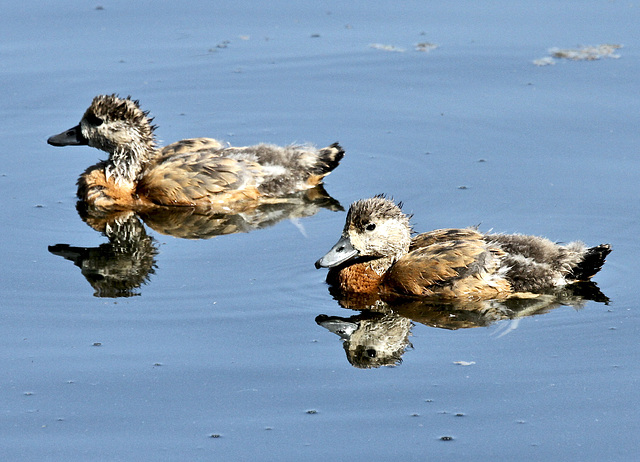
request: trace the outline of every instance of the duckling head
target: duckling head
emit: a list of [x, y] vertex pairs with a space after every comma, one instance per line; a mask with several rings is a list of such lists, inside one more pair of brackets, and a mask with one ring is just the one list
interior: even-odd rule
[[48, 139], [48, 143], [55, 146], [80, 145], [88, 145], [112, 154], [125, 151], [133, 151], [138, 154], [155, 148], [154, 126], [151, 124], [152, 120], [146, 111], [142, 111], [139, 106], [139, 102], [128, 97], [123, 99], [112, 93], [112, 95], [100, 95], [95, 97], [78, 125]]
[[385, 258], [390, 261], [389, 265], [407, 253], [411, 242], [411, 227], [409, 223], [410, 217], [403, 213], [401, 209], [401, 203], [397, 205], [391, 200], [381, 195], [372, 198], [364, 199], [355, 202], [351, 205], [347, 214], [346, 221], [341, 237], [328, 253], [316, 262], [316, 268], [325, 267], [334, 267], [356, 258], [361, 258], [369, 260]]
[[142, 173], [145, 166], [156, 152], [156, 145], [152, 121], [147, 112], [141, 110], [138, 102], [130, 97], [121, 98], [114, 94], [96, 96], [82, 118], [78, 125], [48, 139], [48, 143], [55, 146], [80, 145], [88, 145], [109, 153], [109, 160], [105, 167], [105, 174], [107, 178], [113, 178], [116, 184], [132, 186]]

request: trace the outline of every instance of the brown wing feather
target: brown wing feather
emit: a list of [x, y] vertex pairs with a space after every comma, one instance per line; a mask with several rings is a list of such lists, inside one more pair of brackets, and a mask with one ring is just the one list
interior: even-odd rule
[[161, 148], [159, 152], [161, 156], [172, 156], [185, 153], [207, 150], [213, 154], [217, 150], [224, 148], [223, 144], [219, 141], [211, 138], [191, 138], [189, 139], [184, 139], [173, 143]]
[[155, 203], [163, 205], [202, 205], [230, 200], [255, 199], [258, 195], [255, 178], [261, 174], [261, 166], [252, 162], [221, 157], [213, 157], [210, 151], [197, 151], [171, 156], [166, 156], [160, 159], [147, 170], [138, 185], [137, 192]]
[[385, 285], [389, 287], [394, 291], [416, 295], [430, 295], [443, 286], [452, 284], [470, 269], [485, 251], [482, 241], [460, 241], [438, 242], [427, 246], [415, 249], [403, 257], [390, 268], [385, 278]]
[[504, 278], [504, 270], [502, 261], [506, 253], [498, 247], [489, 245], [482, 234], [472, 229], [441, 229], [418, 235], [413, 238], [409, 253], [394, 264], [385, 277], [384, 285], [393, 292], [424, 296], [435, 296], [451, 298], [499, 297], [509, 293], [511, 289], [509, 282]]
[[414, 236], [411, 244], [410, 251], [428, 246], [440, 242], [463, 240], [481, 240], [485, 237], [475, 230], [470, 228], [459, 229], [455, 228], [449, 229], [440, 229], [427, 232]]

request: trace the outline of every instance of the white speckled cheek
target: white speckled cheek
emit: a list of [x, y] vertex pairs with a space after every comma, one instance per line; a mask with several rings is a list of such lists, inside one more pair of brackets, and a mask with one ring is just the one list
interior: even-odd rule
[[80, 123], [80, 127], [82, 135], [87, 139], [91, 141], [93, 130], [94, 132], [94, 128], [90, 125], [83, 119]]
[[100, 133], [99, 135], [98, 129], [94, 126], [87, 123], [83, 120], [80, 124], [82, 136], [88, 140], [88, 145], [98, 149], [105, 150], [105, 146], [104, 139]]
[[376, 251], [381, 255], [398, 255], [402, 254], [404, 249], [408, 247], [410, 240], [410, 234], [408, 229], [401, 223], [395, 220], [385, 220], [378, 224], [377, 228], [372, 234], [377, 237], [374, 239]]
[[356, 231], [355, 227], [351, 226], [348, 231], [348, 236], [351, 243], [353, 247], [359, 251], [363, 255], [370, 255], [370, 245], [365, 237], [360, 233]]
[[126, 124], [122, 124], [105, 124], [99, 128], [104, 127], [103, 136], [108, 137], [116, 146], [125, 146], [135, 142], [140, 143], [140, 136], [136, 133], [135, 129]]

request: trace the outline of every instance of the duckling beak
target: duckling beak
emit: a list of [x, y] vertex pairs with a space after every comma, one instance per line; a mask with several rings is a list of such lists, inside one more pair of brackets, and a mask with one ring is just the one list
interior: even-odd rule
[[318, 269], [322, 267], [331, 268], [358, 256], [359, 252], [358, 250], [354, 248], [348, 236], [342, 236], [336, 244], [331, 248], [327, 254], [326, 254], [315, 263], [315, 267]]
[[80, 125], [78, 125], [61, 133], [50, 137], [47, 141], [48, 144], [55, 146], [82, 145], [88, 145], [88, 141], [82, 134], [81, 130]]

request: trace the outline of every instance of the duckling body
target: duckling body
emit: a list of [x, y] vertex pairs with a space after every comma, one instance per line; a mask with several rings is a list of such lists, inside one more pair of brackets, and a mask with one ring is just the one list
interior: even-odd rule
[[589, 248], [579, 241], [560, 246], [542, 237], [514, 234], [485, 234], [473, 229], [441, 229], [412, 236], [408, 218], [396, 204], [381, 195], [352, 203], [341, 238], [327, 254], [316, 262], [316, 267], [329, 267], [327, 281], [345, 292], [362, 293], [385, 293], [406, 296], [432, 297], [450, 299], [487, 299], [512, 297], [580, 281], [588, 280], [600, 270], [612, 248], [607, 244]]
[[294, 145], [283, 147], [267, 144], [245, 147], [226, 147], [217, 140], [209, 138], [186, 139], [161, 148], [156, 147], [153, 126], [147, 112], [141, 110], [137, 101], [112, 95], [102, 95], [94, 98], [79, 125], [48, 139], [48, 143], [55, 146], [88, 145], [107, 152], [110, 158], [87, 169], [78, 180], [78, 197], [91, 206], [109, 209], [132, 209], [159, 206], [224, 206], [235, 202], [280, 196], [315, 187], [338, 165], [345, 153], [337, 143], [323, 149], [317, 149], [310, 146]]

